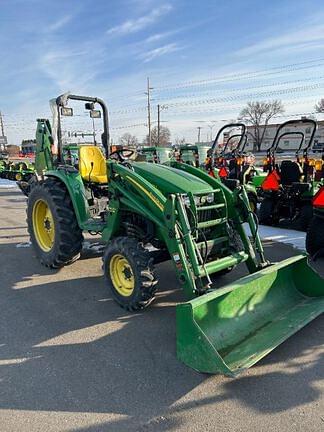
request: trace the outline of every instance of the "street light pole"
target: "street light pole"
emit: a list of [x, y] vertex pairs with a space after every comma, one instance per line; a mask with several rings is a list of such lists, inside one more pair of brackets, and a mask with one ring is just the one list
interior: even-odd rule
[[198, 144], [200, 144], [200, 139], [201, 131], [202, 127], [200, 126], [197, 127], [198, 131]]
[[151, 117], [150, 98], [150, 90], [154, 89], [151, 87], [150, 86], [150, 80], [148, 76], [147, 81], [147, 92], [144, 93], [147, 95], [147, 104], [148, 122], [148, 136], [149, 146], [151, 146]]

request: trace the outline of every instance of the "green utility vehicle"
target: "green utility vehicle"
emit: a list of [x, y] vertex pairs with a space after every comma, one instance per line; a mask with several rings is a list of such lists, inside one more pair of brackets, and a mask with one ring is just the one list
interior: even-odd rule
[[183, 144], [178, 147], [174, 150], [174, 154], [173, 159], [177, 161], [178, 162], [185, 163], [194, 167], [198, 168], [200, 167], [199, 154], [199, 150], [197, 145], [187, 144]]
[[[245, 188], [233, 180], [225, 184], [197, 168], [174, 161], [168, 166], [143, 162], [130, 162], [131, 151], [121, 150], [109, 153], [108, 111], [102, 99], [66, 94], [56, 98], [57, 122], [54, 126], [46, 119], [38, 119], [37, 126], [36, 174], [29, 193], [27, 213], [28, 228], [33, 246], [40, 261], [46, 266], [56, 268], [72, 263], [81, 253], [84, 232], [98, 233], [106, 244], [103, 260], [103, 270], [106, 286], [117, 303], [129, 311], [141, 310], [152, 302], [158, 287], [154, 265], [162, 261], [171, 260], [187, 302], [177, 305], [177, 354], [179, 359], [196, 370], [212, 373], [221, 372], [232, 377], [254, 364], [298, 330], [324, 311], [324, 285], [322, 279], [309, 267], [305, 256], [298, 256], [271, 266], [265, 257], [255, 221], [251, 213]], [[79, 146], [76, 164], [64, 159], [62, 140], [62, 117], [74, 114], [69, 106], [71, 102], [84, 102], [91, 116], [102, 115], [103, 127], [101, 142]], [[224, 288], [213, 290], [213, 278], [227, 271], [244, 262], [251, 274]], [[252, 235], [252, 242], [244, 229], [247, 223]]]
[[161, 163], [161, 164], [169, 160], [171, 151], [172, 151], [170, 147], [160, 147], [152, 146], [150, 147], [143, 147], [139, 152], [139, 156], [143, 156], [145, 161], [147, 162], [154, 163]]

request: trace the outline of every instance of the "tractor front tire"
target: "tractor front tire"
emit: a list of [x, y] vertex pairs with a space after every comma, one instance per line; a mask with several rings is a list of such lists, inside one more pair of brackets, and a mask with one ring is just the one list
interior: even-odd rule
[[310, 256], [315, 257], [324, 256], [324, 219], [316, 216], [314, 216], [311, 221], [309, 225], [306, 237], [306, 249]]
[[149, 253], [137, 239], [128, 237], [117, 237], [108, 244], [103, 257], [103, 268], [106, 283], [111, 292], [113, 298], [121, 307], [129, 311], [136, 311], [146, 308], [154, 299], [156, 290], [157, 278], [156, 280], [153, 264], [153, 258], [151, 258]]
[[27, 219], [28, 229], [33, 246], [41, 263], [47, 267], [54, 268], [58, 268], [73, 262], [79, 258], [82, 247], [83, 238], [82, 231], [79, 227], [76, 218], [72, 202], [68, 192], [64, 184], [58, 180], [53, 178], [49, 178], [33, 186], [28, 197], [27, 214]]
[[260, 206], [259, 213], [259, 220], [260, 224], [268, 225], [272, 225], [274, 224], [273, 215], [274, 207], [274, 203], [272, 199], [267, 197], [265, 197], [262, 201]]
[[299, 216], [298, 221], [299, 229], [302, 231], [307, 231], [313, 216], [313, 208], [311, 204], [311, 203], [307, 204], [306, 204], [301, 207]]

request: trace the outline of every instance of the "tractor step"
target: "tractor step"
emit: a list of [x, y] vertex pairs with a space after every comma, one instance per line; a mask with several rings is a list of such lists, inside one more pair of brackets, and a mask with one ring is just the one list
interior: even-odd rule
[[197, 225], [197, 226], [199, 229], [208, 228], [225, 223], [226, 223], [227, 219], [226, 217], [222, 217], [224, 218], [219, 218], [211, 220], [200, 222]]
[[225, 257], [209, 262], [204, 265], [200, 266], [199, 273], [200, 276], [206, 276], [206, 272], [209, 275], [220, 271], [237, 265], [247, 260], [249, 256], [248, 255], [247, 253], [243, 252], [239, 252], [229, 256]]
[[199, 206], [197, 207], [197, 211], [205, 211], [224, 208], [225, 206], [225, 204], [223, 203], [218, 203], [220, 204], [216, 204], [205, 206]]

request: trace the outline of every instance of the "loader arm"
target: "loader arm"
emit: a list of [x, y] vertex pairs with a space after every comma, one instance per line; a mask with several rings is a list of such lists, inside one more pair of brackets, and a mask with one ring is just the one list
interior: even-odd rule
[[[256, 272], [260, 267], [253, 248], [243, 226], [244, 222], [254, 223], [248, 218], [249, 211], [245, 212], [245, 219], [242, 215], [241, 207], [246, 206], [246, 202], [240, 197], [243, 193], [241, 188], [234, 193], [219, 181], [214, 179], [202, 171], [186, 164], [173, 162], [171, 167], [187, 172], [191, 176], [204, 181], [209, 187], [208, 192], [214, 196], [214, 202], [209, 205], [200, 206], [195, 204], [206, 195], [206, 189], [202, 192], [178, 192], [163, 194], [158, 187], [136, 172], [136, 163], [133, 169], [114, 162], [108, 162], [110, 175], [109, 187], [112, 192], [112, 200], [114, 207], [112, 214], [122, 214], [130, 210], [152, 221], [156, 229], [156, 238], [162, 238], [172, 260], [180, 282], [185, 292], [186, 297], [190, 299], [202, 294], [212, 286], [211, 275], [245, 261], [250, 272]], [[228, 245], [230, 241], [226, 225], [229, 215], [232, 223], [239, 234], [243, 245], [242, 249], [229, 252]], [[115, 231], [111, 230], [111, 220], [103, 234], [103, 238], [107, 241], [117, 233], [117, 223]], [[207, 212], [214, 216], [207, 219], [200, 216]], [[252, 227], [251, 231], [258, 237], [256, 227]], [[212, 252], [209, 259], [206, 258], [207, 250]], [[200, 236], [204, 229], [208, 235]], [[142, 165], [140, 172], [143, 173]], [[221, 252], [226, 249], [227, 253]], [[157, 177], [155, 184], [159, 181]]]

